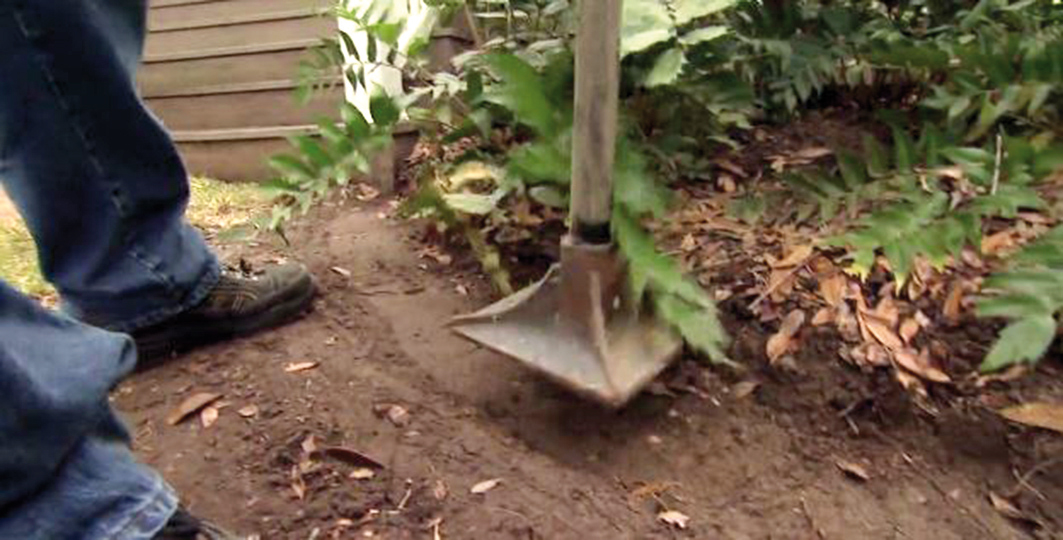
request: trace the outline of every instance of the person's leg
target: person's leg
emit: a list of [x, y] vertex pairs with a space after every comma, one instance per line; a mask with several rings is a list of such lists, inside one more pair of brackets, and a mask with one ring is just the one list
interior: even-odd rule
[[0, 538], [97, 539], [148, 539], [165, 526], [178, 505], [175, 495], [156, 473], [135, 461], [127, 446], [127, 435], [108, 404], [108, 390], [135, 365], [135, 353], [130, 337], [93, 328], [45, 310], [0, 282]]
[[145, 0], [0, 0], [0, 179], [19, 208], [38, 245], [42, 272], [59, 290], [65, 311], [81, 320], [116, 330], [129, 331], [162, 321], [203, 301], [219, 277], [218, 264], [198, 233], [185, 223], [183, 215], [189, 193], [186, 172], [168, 134], [140, 101], [133, 82], [143, 40]]
[[296, 264], [277, 266], [254, 278], [220, 274], [218, 262], [196, 231], [183, 220], [189, 189], [185, 170], [169, 135], [138, 98], [133, 81], [144, 35], [145, 0], [0, 0], [0, 179], [21, 212], [37, 244], [43, 273], [58, 289], [65, 312], [89, 324], [134, 334], [142, 364], [209, 342], [245, 334], [284, 323], [303, 311], [313, 299], [314, 284], [306, 268]]

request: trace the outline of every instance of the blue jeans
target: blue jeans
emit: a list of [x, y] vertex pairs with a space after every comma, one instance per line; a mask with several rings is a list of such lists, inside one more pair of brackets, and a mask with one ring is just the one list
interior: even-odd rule
[[65, 315], [47, 312], [0, 282], [0, 539], [149, 539], [174, 511], [176, 497], [156, 473], [137, 463], [128, 450], [128, 436], [108, 404], [107, 393], [135, 364], [135, 351], [126, 332], [163, 320], [201, 301], [218, 279], [219, 265], [200, 237], [182, 218], [189, 194], [186, 173], [167, 133], [141, 102], [133, 85], [145, 30], [146, 0], [0, 0], [0, 180], [20, 211], [38, 246], [41, 271], [58, 289]]

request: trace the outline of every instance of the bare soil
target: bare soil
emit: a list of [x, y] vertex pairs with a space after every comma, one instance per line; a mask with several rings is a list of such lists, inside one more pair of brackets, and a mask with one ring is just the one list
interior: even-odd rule
[[[132, 423], [139, 455], [165, 473], [194, 512], [265, 539], [365, 538], [557, 539], [697, 538], [702, 539], [987, 539], [1063, 538], [1063, 462], [1060, 436], [1006, 425], [990, 409], [1009, 398], [1062, 396], [1059, 360], [1049, 360], [1033, 379], [992, 388], [979, 395], [935, 395], [933, 412], [916, 408], [891, 376], [861, 373], [837, 360], [836, 337], [827, 332], [810, 336], [795, 365], [783, 370], [768, 367], [763, 357], [765, 330], [733, 309], [729, 321], [735, 340], [732, 356], [749, 367], [744, 375], [712, 368], [688, 358], [622, 411], [609, 411], [574, 397], [511, 362], [454, 336], [444, 326], [448, 318], [490, 301], [489, 285], [461, 260], [448, 266], [420, 256], [422, 231], [417, 225], [381, 217], [389, 207], [381, 201], [360, 209], [350, 204], [323, 208], [290, 235], [293, 247], [282, 255], [306, 261], [317, 275], [323, 292], [312, 313], [286, 328], [198, 351], [131, 379], [115, 391], [115, 402]], [[164, 419], [183, 399], [197, 392], [224, 393], [220, 418], [207, 429], [196, 418], [172, 427]], [[309, 435], [318, 449], [334, 445], [356, 451], [384, 465], [370, 480], [348, 477], [357, 467], [333, 454], [306, 456]], [[278, 255], [261, 245], [234, 252], [257, 266]], [[1010, 498], [1020, 519], [1007, 518], [990, 504], [989, 492]], [[684, 530], [657, 520], [661, 510], [679, 511], [691, 519]], [[475, 495], [470, 488], [488, 479], [501, 479], [493, 489]], [[286, 365], [318, 361], [315, 368], [288, 373]]]

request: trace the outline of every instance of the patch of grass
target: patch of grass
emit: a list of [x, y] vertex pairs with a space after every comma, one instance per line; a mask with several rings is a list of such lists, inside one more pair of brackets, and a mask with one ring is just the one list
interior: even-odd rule
[[4, 261], [0, 269], [0, 278], [6, 281], [10, 285], [30, 296], [39, 298], [54, 295], [54, 289], [42, 277], [38, 269], [37, 253], [33, 240], [20, 220], [16, 220], [6, 223], [0, 223], [0, 261]]
[[[192, 178], [191, 183], [191, 200], [186, 214], [189, 222], [212, 236], [227, 229], [249, 222], [269, 204], [268, 198], [253, 184], [237, 184], [202, 178]], [[54, 297], [55, 291], [43, 278], [39, 272], [36, 248], [32, 239], [21, 220], [13, 217], [7, 217], [0, 222], [0, 278], [26, 294], [36, 298]]]
[[192, 178], [190, 182], [192, 195], [186, 215], [190, 223], [209, 233], [216, 233], [249, 222], [269, 206], [270, 200], [257, 185], [246, 183], [230, 183], [204, 178]]

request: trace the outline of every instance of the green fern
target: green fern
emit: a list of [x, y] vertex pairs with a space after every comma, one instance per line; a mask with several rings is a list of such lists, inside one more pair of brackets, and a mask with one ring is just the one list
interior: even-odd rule
[[[638, 146], [622, 135], [619, 139], [614, 175], [614, 212], [613, 233], [619, 249], [627, 261], [633, 300], [641, 303], [647, 293], [658, 316], [674, 327], [693, 349], [706, 354], [711, 361], [729, 363], [725, 353], [727, 337], [711, 299], [700, 286], [684, 277], [676, 261], [656, 249], [652, 238], [638, 221], [645, 216], [663, 217], [669, 202], [669, 192], [649, 171], [648, 160]], [[530, 65], [513, 55], [493, 54], [488, 61], [497, 80], [485, 88], [486, 101], [506, 108], [517, 123], [531, 128], [538, 137], [510, 154], [508, 170], [530, 185], [546, 184], [566, 196], [572, 145], [564, 143], [570, 140], [571, 115], [556, 113], [567, 109], [563, 104], [552, 104], [539, 75]]]
[[[958, 138], [938, 131], [927, 125], [918, 143], [902, 130], [894, 129], [893, 156], [878, 140], [865, 138], [863, 158], [857, 158], [843, 151], [837, 154], [837, 174], [819, 171], [790, 174], [786, 177], [797, 191], [806, 194], [818, 203], [824, 219], [831, 219], [842, 200], [850, 212], [861, 211], [860, 205], [874, 201], [876, 208], [860, 220], [853, 229], [826, 242], [849, 250], [850, 271], [861, 277], [867, 277], [879, 255], [888, 259], [898, 287], [904, 285], [917, 258], [924, 258], [940, 269], [966, 246], [979, 244], [983, 219], [998, 217], [1014, 218], [1020, 209], [1041, 209], [1046, 203], [1030, 185], [1043, 173], [1036, 164], [1057, 155], [1060, 149], [1052, 147], [1035, 149], [1021, 138], [1003, 138], [999, 155], [983, 148], [955, 145]], [[952, 185], [958, 175], [969, 184], [966, 195], [958, 195]]]
[[983, 317], [1001, 317], [1010, 320], [980, 367], [983, 372], [990, 372], [1015, 364], [1036, 362], [1044, 355], [1057, 333], [1057, 316], [1063, 308], [1063, 226], [1059, 226], [1025, 248], [1016, 256], [1012, 269], [994, 275], [984, 283], [983, 290], [991, 294], [978, 302], [978, 314]]
[[279, 176], [262, 184], [262, 188], [276, 200], [269, 228], [277, 231], [293, 216], [293, 208], [305, 214], [314, 203], [322, 199], [335, 187], [347, 185], [352, 178], [370, 173], [370, 158], [390, 144], [393, 130], [399, 116], [397, 104], [388, 96], [378, 95], [371, 98], [371, 109], [378, 122], [370, 125], [359, 110], [346, 103], [342, 109], [342, 121], [337, 123], [327, 120], [320, 121], [316, 135], [297, 135], [288, 139], [296, 152], [271, 156], [269, 163]]

